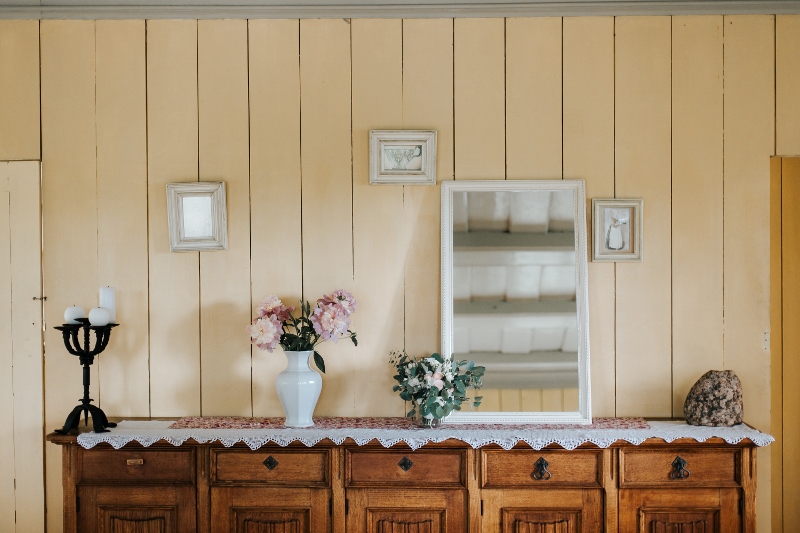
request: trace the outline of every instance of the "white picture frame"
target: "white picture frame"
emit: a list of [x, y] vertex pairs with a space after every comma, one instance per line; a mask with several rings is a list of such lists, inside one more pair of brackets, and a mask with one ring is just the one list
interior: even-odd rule
[[228, 250], [225, 182], [193, 182], [191, 183], [171, 183], [166, 185], [170, 246], [171, 252], [211, 251]]
[[436, 176], [437, 132], [433, 130], [371, 130], [369, 137], [370, 147], [369, 151], [370, 163], [370, 184], [410, 185], [414, 184], [427, 185], [436, 185]]
[[593, 262], [641, 262], [643, 258], [643, 199], [592, 199], [593, 241]]

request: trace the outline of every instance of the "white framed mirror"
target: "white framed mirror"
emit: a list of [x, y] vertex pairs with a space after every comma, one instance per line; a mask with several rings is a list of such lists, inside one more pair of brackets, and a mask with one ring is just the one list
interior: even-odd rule
[[471, 394], [484, 397], [479, 407], [455, 413], [448, 418], [448, 423], [591, 423], [589, 360], [586, 199], [583, 180], [446, 181], [442, 183], [442, 355], [469, 360], [486, 367], [483, 388]]

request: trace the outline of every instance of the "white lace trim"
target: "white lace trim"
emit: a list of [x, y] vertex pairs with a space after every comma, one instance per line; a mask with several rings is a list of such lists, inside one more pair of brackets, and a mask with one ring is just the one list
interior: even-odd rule
[[732, 427], [710, 427], [692, 426], [680, 421], [649, 421], [650, 429], [587, 429], [580, 426], [566, 429], [506, 428], [500, 425], [485, 429], [461, 429], [455, 425], [448, 425], [435, 429], [404, 429], [400, 430], [355, 428], [335, 429], [299, 428], [264, 429], [167, 429], [173, 421], [124, 421], [108, 433], [82, 433], [77, 437], [78, 444], [84, 448], [89, 449], [101, 443], [107, 443], [118, 449], [134, 441], [146, 447], [162, 440], [178, 446], [191, 439], [199, 443], [219, 442], [228, 448], [240, 442], [255, 450], [271, 442], [284, 447], [296, 441], [310, 447], [325, 439], [341, 445], [348, 437], [360, 446], [376, 440], [386, 448], [403, 442], [415, 450], [429, 443], [438, 443], [450, 439], [460, 440], [475, 449], [490, 444], [496, 444], [507, 450], [524, 441], [536, 451], [554, 443], [570, 451], [585, 443], [592, 443], [601, 448], [607, 448], [617, 441], [624, 441], [637, 446], [649, 438], [658, 438], [671, 442], [677, 439], [687, 438], [702, 442], [715, 437], [724, 439], [728, 444], [735, 444], [747, 438], [758, 446], [767, 446], [775, 439], [744, 424]]

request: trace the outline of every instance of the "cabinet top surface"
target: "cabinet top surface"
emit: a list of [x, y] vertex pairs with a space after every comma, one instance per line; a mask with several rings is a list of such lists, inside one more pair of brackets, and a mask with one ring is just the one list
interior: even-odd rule
[[51, 433], [46, 439], [57, 444], [76, 444], [88, 449], [105, 442], [118, 449], [132, 442], [148, 447], [158, 442], [175, 445], [217, 443], [227, 446], [243, 443], [253, 450], [272, 444], [287, 446], [295, 442], [310, 447], [319, 444], [349, 444], [362, 445], [377, 443], [384, 447], [404, 444], [414, 449], [437, 443], [476, 448], [494, 444], [507, 450], [521, 444], [536, 449], [555, 446], [569, 450], [588, 445], [604, 448], [629, 444], [634, 445], [677, 442], [683, 444], [695, 442], [765, 446], [774, 441], [772, 437], [744, 424], [731, 427], [703, 427], [687, 425], [683, 420], [649, 421], [639, 418], [596, 418], [592, 425], [475, 425], [447, 424], [435, 429], [416, 428], [405, 418], [315, 418], [316, 426], [309, 428], [289, 428], [282, 425], [283, 419], [228, 417], [189, 417], [178, 420], [123, 421], [115, 428], [105, 433], [84, 432], [66, 436]]

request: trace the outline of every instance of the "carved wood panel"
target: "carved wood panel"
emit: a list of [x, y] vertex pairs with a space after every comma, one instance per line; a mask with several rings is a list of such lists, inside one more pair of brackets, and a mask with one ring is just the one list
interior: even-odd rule
[[502, 533], [577, 533], [581, 531], [581, 511], [545, 510], [515, 509], [503, 509], [502, 516]]
[[640, 513], [640, 533], [720, 533], [719, 509], [709, 509], [686, 511], [660, 510], [654, 510], [642, 509]]
[[261, 508], [252, 509], [232, 508], [233, 522], [232, 533], [309, 533], [309, 510], [272, 510]]
[[381, 510], [369, 509], [367, 515], [368, 533], [439, 533], [445, 531], [444, 524], [444, 512], [440, 510], [406, 509]]
[[99, 522], [104, 533], [173, 533], [177, 532], [176, 513], [176, 507], [143, 507], [139, 508], [116, 506], [101, 506], [98, 510], [99, 516]]

